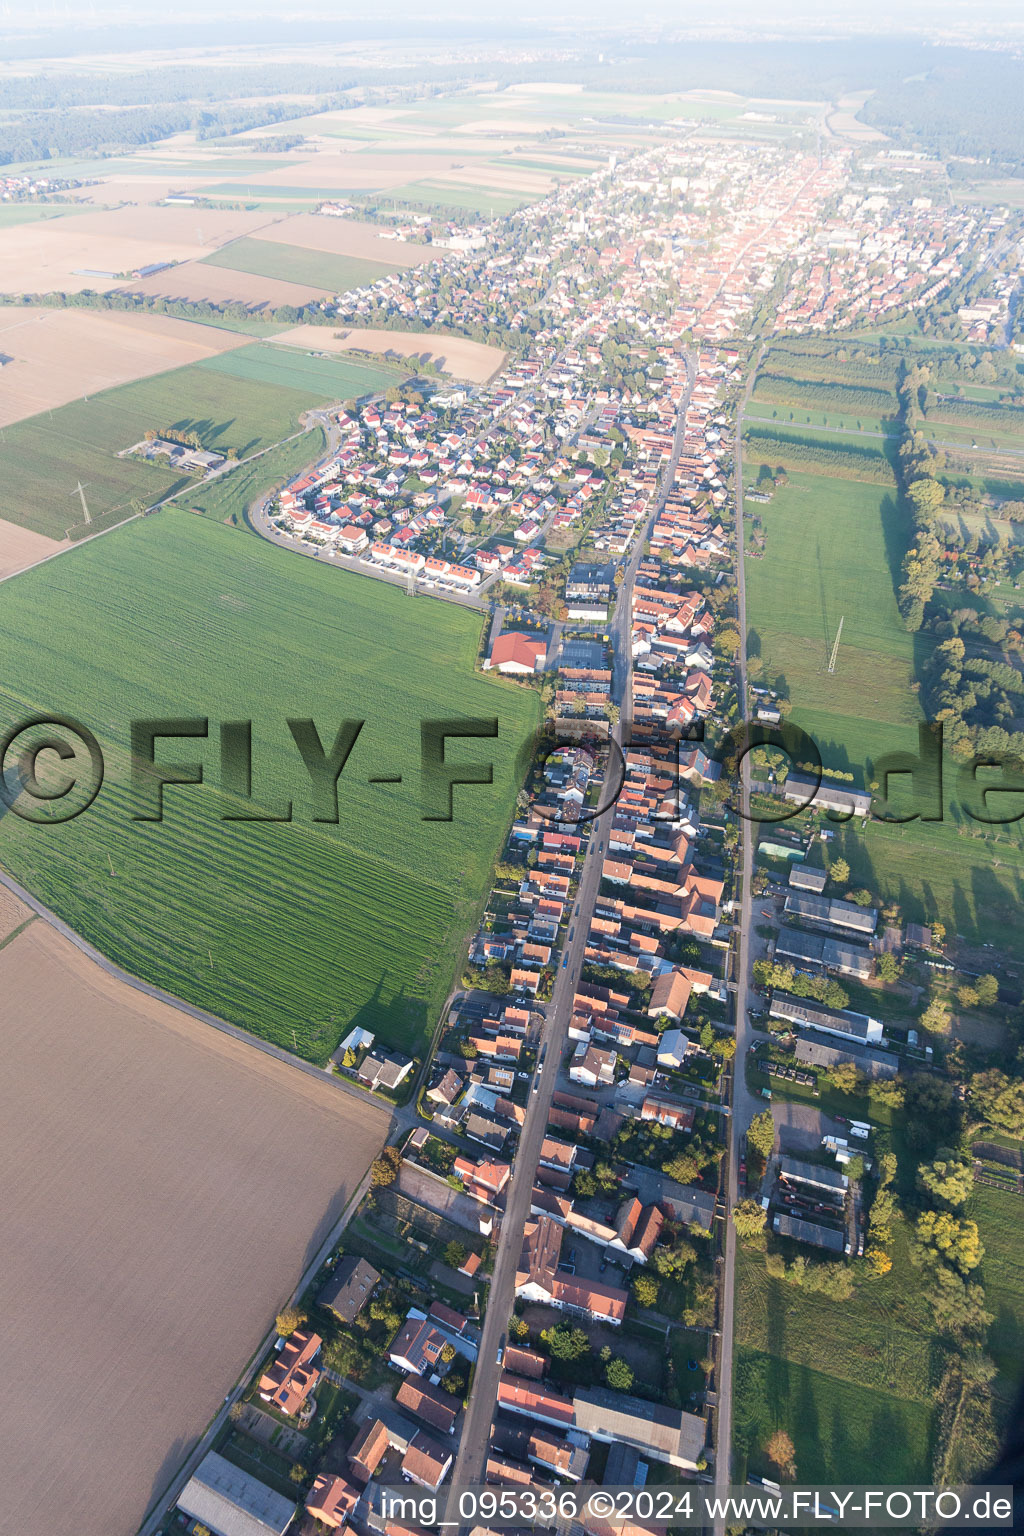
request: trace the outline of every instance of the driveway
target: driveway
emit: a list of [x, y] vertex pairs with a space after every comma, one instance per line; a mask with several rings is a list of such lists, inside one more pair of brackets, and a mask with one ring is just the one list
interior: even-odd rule
[[776, 1150], [791, 1153], [805, 1152], [819, 1149], [823, 1135], [844, 1136], [849, 1129], [813, 1105], [774, 1100], [771, 1107], [776, 1127]]

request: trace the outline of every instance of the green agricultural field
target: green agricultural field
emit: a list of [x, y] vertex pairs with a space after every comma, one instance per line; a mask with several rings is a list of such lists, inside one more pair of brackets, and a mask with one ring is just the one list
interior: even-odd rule
[[10, 203], [0, 205], [0, 229], [13, 227], [22, 224], [60, 217], [72, 212], [82, 211], [72, 206], [61, 206], [52, 204]]
[[397, 368], [385, 362], [376, 363], [339, 356], [316, 357], [306, 350], [256, 341], [250, 346], [207, 359], [195, 366], [237, 379], [283, 387], [304, 393], [315, 400], [343, 400], [373, 393], [400, 382], [408, 376], [408, 369]]
[[734, 1380], [737, 1442], [745, 1448], [748, 1470], [770, 1473], [762, 1448], [775, 1427], [787, 1430], [795, 1444], [798, 1481], [911, 1482], [927, 1477], [931, 1461], [932, 1394], [940, 1367], [934, 1358], [931, 1321], [910, 1266], [904, 1233], [898, 1228], [893, 1246], [894, 1268], [886, 1278], [862, 1282], [851, 1299], [840, 1303], [767, 1276], [763, 1255], [740, 1244], [737, 1250], [737, 1357]]
[[[539, 706], [536, 693], [475, 673], [480, 616], [276, 550], [262, 540], [174, 510], [127, 526], [7, 583], [0, 606], [0, 636], [5, 662], [0, 695], [4, 722], [58, 709], [90, 726], [104, 750], [107, 780], [94, 804], [77, 818], [47, 832], [10, 814], [0, 822], [0, 863], [119, 965], [253, 1032], [322, 1064], [352, 1024], [367, 1026], [395, 1046], [421, 1049], [459, 966], [511, 816]], [[141, 806], [130, 782], [130, 720], [208, 717], [211, 739], [159, 743], [160, 762], [203, 761], [205, 785], [168, 789], [162, 823], [134, 819]], [[493, 784], [455, 788], [452, 822], [422, 819], [420, 721], [455, 718], [498, 719], [497, 739], [448, 742], [446, 762], [493, 765]], [[328, 748], [344, 720], [366, 721], [339, 782], [339, 823], [313, 822], [310, 781], [286, 722], [312, 718]], [[217, 722], [252, 720], [253, 803], [221, 786]], [[293, 821], [223, 820], [224, 812], [284, 815], [293, 803]], [[401, 775], [402, 784], [370, 784], [379, 775]]]
[[[131, 514], [133, 499], [152, 504], [190, 481], [145, 461], [116, 456], [141, 439], [147, 429], [174, 428], [197, 431], [206, 447], [220, 452], [232, 448], [243, 458], [299, 430], [299, 415], [316, 402], [307, 390], [227, 374], [196, 364], [124, 385], [6, 427], [0, 442], [0, 517], [59, 539], [83, 518], [75, 487], [81, 480], [96, 527]], [[322, 391], [320, 399], [333, 397]]]
[[448, 207], [464, 209], [484, 215], [511, 213], [531, 202], [539, 200], [539, 196], [532, 194], [517, 195], [488, 189], [485, 185], [479, 189], [440, 182], [423, 181], [405, 185], [389, 191], [388, 198], [392, 202], [435, 207]]
[[206, 264], [267, 278], [314, 286], [333, 293], [368, 285], [398, 269], [388, 263], [332, 254], [245, 236], [204, 259]]

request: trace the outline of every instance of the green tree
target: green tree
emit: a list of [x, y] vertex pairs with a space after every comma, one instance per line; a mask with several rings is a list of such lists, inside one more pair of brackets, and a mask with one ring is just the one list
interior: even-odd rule
[[774, 1146], [775, 1134], [775, 1126], [773, 1117], [770, 1109], [766, 1109], [753, 1118], [747, 1132], [747, 1143], [766, 1160], [770, 1155]]
[[973, 1171], [969, 1163], [956, 1157], [947, 1149], [940, 1148], [938, 1159], [918, 1169], [917, 1185], [935, 1200], [954, 1208], [964, 1205], [973, 1190]]
[[283, 1337], [290, 1337], [296, 1330], [300, 1329], [307, 1320], [307, 1314], [299, 1308], [290, 1306], [283, 1309], [276, 1317], [275, 1324], [278, 1334]]
[[700, 1166], [695, 1157], [688, 1150], [677, 1154], [666, 1161], [662, 1166], [662, 1171], [670, 1178], [680, 1184], [689, 1184], [696, 1180], [700, 1173]]
[[638, 1306], [645, 1308], [654, 1308], [658, 1300], [659, 1288], [658, 1283], [652, 1276], [640, 1275], [634, 1280], [632, 1288], [635, 1301]]
[[996, 977], [990, 973], [986, 973], [978, 978], [975, 984], [975, 988], [979, 1005], [986, 1008], [994, 1006], [998, 999], [998, 982]]
[[302, 1484], [307, 1480], [308, 1474], [307, 1469], [299, 1463], [294, 1463], [289, 1470], [290, 1479], [297, 1484]]
[[446, 1246], [444, 1252], [445, 1263], [450, 1267], [457, 1270], [462, 1264], [466, 1257], [466, 1247], [460, 1242], [453, 1239]]
[[920, 1021], [922, 1028], [932, 1033], [945, 1035], [949, 1033], [951, 1022], [951, 1008], [948, 1000], [940, 996], [934, 995], [921, 1015]]
[[758, 1201], [751, 1199], [740, 1200], [733, 1208], [732, 1217], [738, 1235], [743, 1238], [754, 1237], [763, 1232], [767, 1221], [767, 1214]]
[[614, 1390], [626, 1393], [631, 1391], [634, 1381], [634, 1373], [626, 1361], [619, 1357], [615, 1357], [609, 1361], [606, 1367], [605, 1376], [608, 1386]]
[[837, 857], [829, 867], [829, 876], [837, 885], [845, 886], [850, 877], [850, 867], [848, 861], [842, 857]]
[[371, 1183], [374, 1187], [385, 1187], [394, 1183], [400, 1167], [401, 1155], [397, 1147], [386, 1146], [378, 1157], [373, 1162], [370, 1169]]
[[696, 1250], [690, 1242], [682, 1240], [672, 1245], [657, 1246], [652, 1257], [652, 1266], [660, 1276], [667, 1278], [680, 1276], [688, 1265], [696, 1260]]
[[980, 1241], [977, 1224], [969, 1220], [959, 1220], [949, 1212], [937, 1211], [926, 1211], [917, 1220], [915, 1232], [918, 1243], [925, 1254], [947, 1261], [963, 1273], [967, 1273], [979, 1265], [984, 1255], [984, 1248]]
[[542, 1331], [540, 1336], [552, 1358], [564, 1361], [573, 1361], [581, 1358], [590, 1351], [590, 1341], [585, 1331], [579, 1328], [571, 1328], [566, 1324], [560, 1324]]
[[1015, 1136], [1024, 1136], [1024, 1080], [1011, 1080], [1000, 1068], [990, 1068], [973, 1076], [970, 1085], [970, 1100], [973, 1108], [981, 1118]]
[[879, 955], [875, 964], [876, 977], [883, 982], [891, 983], [897, 981], [901, 973], [899, 963], [894, 955], [887, 951]]

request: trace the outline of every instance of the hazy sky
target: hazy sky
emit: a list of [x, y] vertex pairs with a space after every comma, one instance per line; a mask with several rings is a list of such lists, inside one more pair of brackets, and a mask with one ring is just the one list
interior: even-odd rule
[[[584, 44], [598, 31], [638, 32], [652, 27], [717, 36], [796, 35], [806, 37], [872, 33], [882, 36], [914, 34], [963, 40], [1024, 36], [1024, 9], [1018, 0], [901, 0], [899, 7], [886, 0], [821, 4], [810, 0], [717, 0], [711, 8], [701, 0], [564, 0], [555, 8], [530, 0], [523, 3], [479, 3], [475, 0], [434, 0], [428, 5], [411, 0], [381, 0], [370, 9], [354, 0], [301, 0], [284, 8], [267, 0], [226, 0], [209, 5], [186, 0], [172, 14], [178, 47], [189, 47], [188, 25], [208, 27], [219, 19], [273, 24], [283, 32], [326, 26], [334, 35], [350, 26], [357, 36], [452, 34], [453, 26], [468, 38], [505, 30], [569, 36]], [[168, 7], [156, 0], [139, 0], [132, 4], [51, 3], [47, 0], [4, 0], [0, 5], [0, 30], [24, 36], [34, 31], [62, 32], [75, 52], [91, 28], [124, 28], [122, 45], [131, 46], [131, 36], [149, 27], [169, 25]], [[237, 41], [246, 41], [244, 28]]]

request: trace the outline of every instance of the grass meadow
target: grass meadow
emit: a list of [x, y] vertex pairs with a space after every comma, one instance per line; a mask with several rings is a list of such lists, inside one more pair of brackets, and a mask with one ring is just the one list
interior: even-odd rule
[[310, 285], [334, 293], [368, 285], [398, 269], [387, 263], [319, 251], [246, 237], [232, 242], [221, 250], [203, 259], [203, 263], [266, 278]]
[[[923, 717], [914, 685], [929, 637], [907, 633], [899, 617], [894, 592], [910, 526], [893, 490], [875, 484], [794, 471], [767, 506], [754, 505], [766, 532], [766, 554], [747, 561], [748, 654], [761, 664], [761, 682], [781, 685], [794, 705], [790, 719], [816, 741], [826, 769], [853, 773], [860, 788], [873, 782], [871, 764], [890, 751], [918, 751], [917, 724]], [[900, 905], [904, 921], [944, 922], [949, 934], [1014, 950], [1020, 946], [1024, 874], [1024, 836], [1019, 825], [982, 829], [965, 815], [954, 761], [947, 756], [944, 767], [943, 821], [887, 824], [877, 820], [834, 827], [834, 850], [849, 859], [852, 882]], [[844, 625], [834, 675], [827, 672], [828, 660], [841, 617]], [[756, 481], [758, 457], [748, 444], [745, 466], [748, 488]]]
[[[91, 809], [60, 827], [41, 828], [7, 813], [0, 824], [0, 863], [117, 964], [265, 1038], [323, 1063], [353, 1023], [369, 1027], [394, 1046], [419, 1048], [450, 986], [513, 809], [521, 772], [517, 759], [537, 722], [537, 694], [474, 672], [481, 620], [454, 605], [412, 599], [382, 583], [292, 557], [251, 536], [174, 510], [132, 524], [5, 584], [0, 607], [3, 721], [59, 710], [93, 729], [106, 758], [106, 782]], [[129, 721], [171, 717], [209, 718], [211, 739], [160, 743], [159, 761], [203, 761], [206, 784], [168, 790], [162, 823], [133, 819], [139, 805], [130, 782]], [[420, 801], [420, 720], [453, 717], [499, 718], [498, 739], [448, 742], [448, 761], [493, 764], [493, 785], [455, 788], [453, 822], [424, 821]], [[313, 823], [309, 777], [288, 729], [287, 718], [312, 718], [328, 746], [343, 720], [366, 721], [339, 782], [340, 823]], [[253, 720], [253, 808], [219, 788], [218, 721]], [[293, 821], [223, 820], [225, 810], [283, 814], [291, 801]], [[402, 776], [401, 784], [369, 784], [381, 774]]]
[[1024, 1221], [1024, 1200], [1019, 1196], [984, 1185], [976, 1185], [965, 1214], [977, 1222], [985, 1250], [981, 1273], [986, 1295], [986, 1308], [995, 1315], [989, 1331], [988, 1348], [1008, 1386], [1019, 1388], [1024, 1377], [1024, 1245], [1020, 1239]]
[[738, 1481], [746, 1470], [773, 1476], [763, 1448], [774, 1429], [785, 1428], [795, 1443], [798, 1482], [926, 1482], [931, 1466], [932, 1393], [937, 1378], [930, 1321], [907, 1257], [905, 1234], [898, 1228], [893, 1246], [894, 1268], [885, 1278], [862, 1283], [849, 1301], [839, 1303], [767, 1276], [763, 1253], [737, 1245], [737, 1356], [734, 1378]]

